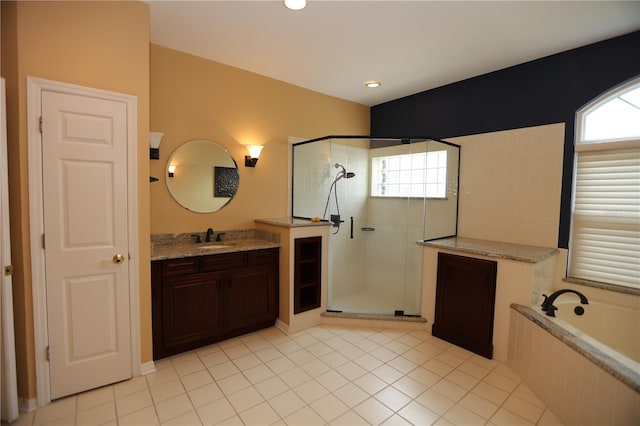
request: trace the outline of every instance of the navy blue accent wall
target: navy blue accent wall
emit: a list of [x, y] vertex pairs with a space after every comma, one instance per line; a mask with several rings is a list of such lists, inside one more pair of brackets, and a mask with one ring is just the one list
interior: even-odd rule
[[640, 74], [640, 30], [625, 35], [437, 88], [371, 107], [371, 134], [378, 136], [409, 137], [413, 135], [428, 135], [441, 139], [563, 122], [566, 124], [558, 247], [567, 248], [569, 239], [571, 194], [573, 167], [574, 122], [576, 111], [585, 104], [611, 88]]

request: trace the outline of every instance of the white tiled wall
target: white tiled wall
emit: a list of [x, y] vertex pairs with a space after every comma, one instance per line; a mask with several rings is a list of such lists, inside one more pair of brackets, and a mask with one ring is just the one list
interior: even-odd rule
[[461, 145], [460, 192], [458, 223], [458, 236], [547, 247], [557, 247], [559, 220], [564, 138], [564, 123], [454, 138], [449, 141]]
[[555, 413], [562, 422], [569, 425], [640, 425], [640, 395], [586, 358], [516, 311], [511, 310], [511, 325], [508, 364], [523, 380], [536, 395], [542, 401]]

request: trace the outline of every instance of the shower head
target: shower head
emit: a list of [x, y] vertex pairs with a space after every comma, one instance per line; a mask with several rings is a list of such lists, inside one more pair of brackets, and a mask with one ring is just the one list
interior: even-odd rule
[[356, 173], [352, 172], [347, 172], [344, 166], [339, 163], [335, 163], [334, 167], [336, 168], [340, 168], [341, 170], [342, 171], [338, 173], [336, 180], [340, 179], [344, 177], [348, 179], [354, 177]]

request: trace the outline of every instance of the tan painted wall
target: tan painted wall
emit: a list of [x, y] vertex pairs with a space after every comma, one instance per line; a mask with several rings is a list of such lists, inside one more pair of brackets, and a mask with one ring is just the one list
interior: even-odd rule
[[149, 361], [152, 357], [149, 261], [150, 257], [149, 236], [148, 132], [149, 128], [149, 15], [148, 6], [141, 2], [2, 2], [2, 75], [7, 79], [8, 149], [10, 168], [10, 201], [12, 252], [16, 273], [13, 279], [16, 335], [16, 350], [19, 396], [28, 400], [36, 397], [36, 388], [31, 273], [29, 234], [28, 180], [26, 77], [30, 76], [133, 95], [138, 98], [138, 157], [139, 235], [141, 342], [141, 361]]
[[[150, 51], [151, 71], [151, 131], [165, 133], [160, 148], [160, 160], [151, 160], [151, 174], [161, 180], [151, 185], [151, 234], [203, 231], [212, 226], [215, 230], [255, 228], [254, 219], [288, 216], [288, 136], [311, 138], [333, 134], [369, 134], [369, 107], [320, 94], [289, 84], [153, 44]], [[225, 147], [239, 164], [240, 184], [236, 197], [226, 206], [217, 212], [207, 214], [193, 213], [180, 206], [173, 200], [166, 187], [166, 162], [180, 144], [193, 139], [209, 139]], [[265, 145], [256, 168], [244, 168], [245, 144]]]
[[[149, 46], [149, 7], [142, 2], [18, 2], [2, 1], [2, 76], [7, 79], [7, 96], [12, 252], [16, 273], [14, 277], [14, 295], [19, 396], [26, 399], [36, 398], [36, 388], [30, 250], [29, 244], [28, 167], [26, 118], [26, 77], [31, 76], [138, 96], [138, 163], [141, 347], [141, 361], [146, 362], [152, 359], [150, 291], [149, 260], [150, 222], [154, 227], [153, 233], [189, 231], [212, 226], [219, 230], [253, 227], [253, 218], [280, 216], [287, 214], [287, 136], [311, 137], [332, 133], [369, 133], [369, 108], [309, 91], [281, 82], [157, 46]], [[242, 144], [259, 143], [266, 146], [257, 169], [240, 169], [241, 183], [239, 193], [230, 206], [217, 213], [197, 214], [183, 210], [171, 199], [164, 183], [162, 170], [170, 154], [182, 142], [197, 138], [211, 139], [226, 147], [241, 165], [246, 151]], [[154, 104], [152, 129], [166, 134], [161, 146], [161, 161], [150, 162], [148, 158], [149, 104]], [[161, 177], [162, 181], [149, 186], [149, 174]]]

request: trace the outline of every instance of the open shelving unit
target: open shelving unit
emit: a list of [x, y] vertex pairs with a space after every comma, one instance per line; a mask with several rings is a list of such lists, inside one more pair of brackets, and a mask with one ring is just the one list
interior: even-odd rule
[[322, 261], [321, 257], [322, 249], [322, 236], [313, 236], [315, 237], [298, 238], [294, 240], [294, 314], [298, 314], [321, 306], [321, 269]]

